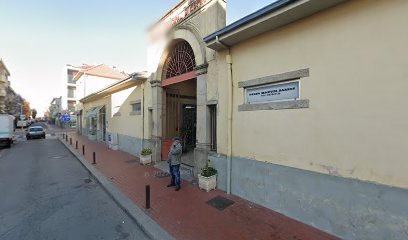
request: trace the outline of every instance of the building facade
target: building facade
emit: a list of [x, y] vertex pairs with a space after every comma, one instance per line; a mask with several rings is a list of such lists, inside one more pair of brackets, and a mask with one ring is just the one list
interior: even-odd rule
[[214, 1], [206, 0], [204, 1], [182, 1], [151, 27], [149, 34], [148, 61], [148, 71], [152, 73], [149, 79], [150, 85], [145, 88], [151, 93], [152, 125], [152, 138], [153, 158], [156, 162], [167, 160], [167, 156], [173, 137], [180, 136], [183, 140], [184, 153], [182, 157], [182, 164], [192, 169], [193, 177], [197, 177], [200, 170], [205, 164], [211, 151], [217, 149], [216, 136], [216, 127], [217, 104], [219, 93], [217, 88], [218, 74], [223, 74], [223, 65], [219, 63], [213, 50], [206, 47], [202, 38], [224, 27], [226, 23], [225, 1], [219, 0]]
[[404, 170], [408, 168], [406, 143], [408, 124], [404, 101], [408, 72], [404, 66], [408, 65], [406, 43], [408, 39], [408, 31], [400, 31], [408, 20], [408, 1], [341, 1], [332, 0], [328, 1], [278, 1], [204, 38], [207, 46], [217, 52], [217, 56], [227, 62], [227, 77], [218, 77], [218, 91], [230, 94], [220, 95], [218, 107], [229, 106], [219, 111], [218, 152], [211, 157], [219, 170], [219, 186], [229, 190], [233, 194], [250, 200], [345, 239], [403, 239], [407, 237], [408, 221], [408, 176]]
[[[77, 75], [86, 78], [89, 76], [100, 76], [97, 74], [100, 74], [102, 78], [107, 76], [108, 77], [116, 79], [120, 79], [125, 76], [118, 71], [117, 71], [103, 64], [97, 65], [92, 65], [84, 64], [76, 66], [69, 64], [64, 66], [62, 74], [62, 88], [61, 103], [62, 111], [71, 113], [75, 112], [75, 108], [77, 103], [79, 99], [85, 96], [85, 94], [89, 94], [93, 92], [92, 86], [93, 87], [98, 84], [91, 84], [86, 92], [82, 89], [77, 89], [82, 87], [79, 82], [75, 78]], [[96, 86], [98, 89], [111, 83], [108, 79], [108, 83], [102, 80], [98, 86]]]
[[16, 117], [18, 117], [22, 115], [24, 102], [25, 101], [24, 98], [14, 91], [10, 85], [10, 81], [9, 84], [9, 85], [6, 91], [5, 110], [5, 112]]
[[94, 67], [94, 66], [83, 64], [84, 65], [75, 66], [70, 64], [66, 64], [63, 69], [62, 73], [61, 90], [60, 105], [60, 109], [57, 114], [58, 116], [65, 115], [69, 115], [71, 120], [70, 122], [64, 122], [60, 121], [59, 117], [55, 117], [55, 123], [60, 126], [66, 128], [71, 128], [76, 126], [76, 122], [75, 107], [78, 102], [77, 89], [77, 84], [74, 79], [78, 72], [84, 70]]
[[61, 87], [62, 85], [61, 106], [63, 111], [69, 112], [73, 112], [75, 111], [75, 107], [78, 99], [76, 95], [76, 90], [77, 88], [76, 83], [73, 79], [76, 74], [81, 70], [88, 67], [87, 65], [77, 66], [75, 66], [68, 64], [64, 66], [62, 76], [62, 82]]
[[114, 136], [120, 149], [137, 155], [142, 147], [151, 147], [155, 163], [165, 162], [172, 137], [182, 136], [184, 151], [181, 164], [192, 169], [192, 177], [196, 178], [208, 158], [218, 171], [217, 187], [345, 239], [403, 239], [407, 237], [408, 221], [408, 202], [407, 147], [408, 111], [405, 110], [404, 91], [407, 86], [407, 53], [408, 32], [403, 30], [408, 19], [408, 1], [279, 0], [227, 26], [225, 19], [225, 0], [186, 1], [179, 3], [149, 29], [148, 74], [145, 80], [137, 74], [82, 98], [82, 121], [94, 117], [96, 133], [105, 125], [105, 131]]
[[48, 110], [48, 117], [50, 122], [54, 124], [59, 124], [59, 116], [60, 118], [63, 107], [62, 109], [62, 96], [58, 97], [54, 97], [50, 103]]
[[142, 137], [144, 134], [149, 135], [149, 133], [143, 133], [144, 129], [150, 129], [144, 127], [143, 119], [145, 118], [144, 111], [144, 85], [146, 84], [147, 74], [143, 72], [132, 74], [128, 77], [91, 94], [80, 100], [82, 104], [82, 109], [78, 112], [79, 116], [79, 120], [82, 124], [81, 134], [86, 136], [90, 139], [104, 142], [109, 145], [112, 149], [125, 151], [138, 156], [140, 151], [143, 147], [143, 145], [150, 146], [148, 142], [143, 142]]
[[[100, 64], [89, 68], [78, 71], [73, 78], [76, 84], [76, 96], [78, 99], [82, 99], [108, 86], [113, 85], [128, 77], [128, 75], [115, 69], [103, 64]], [[107, 109], [102, 107], [98, 109], [92, 109], [92, 111], [85, 105], [86, 101], [81, 101], [76, 105], [77, 121], [77, 128], [78, 132], [89, 136], [91, 140], [105, 141], [107, 137], [106, 130], [108, 124], [105, 115], [107, 113]], [[100, 122], [102, 125], [98, 126]]]
[[5, 64], [1, 58], [0, 59], [0, 113], [5, 113], [6, 111], [6, 110], [7, 90], [9, 86], [9, 83], [8, 78], [10, 75], [10, 73], [7, 68]]

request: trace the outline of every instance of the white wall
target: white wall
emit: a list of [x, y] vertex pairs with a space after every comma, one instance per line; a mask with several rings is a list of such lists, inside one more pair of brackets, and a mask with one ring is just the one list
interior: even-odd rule
[[77, 81], [77, 87], [76, 96], [78, 100], [84, 98], [84, 97], [104, 88], [108, 86], [117, 82], [119, 80], [108, 78], [98, 77], [94, 76], [84, 75], [79, 79]]

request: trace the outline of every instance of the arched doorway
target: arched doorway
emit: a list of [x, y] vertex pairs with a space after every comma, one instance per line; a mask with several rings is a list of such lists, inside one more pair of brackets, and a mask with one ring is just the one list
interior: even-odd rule
[[194, 53], [192, 48], [186, 40], [178, 40], [173, 46], [167, 58], [164, 63], [162, 73], [162, 84], [163, 89], [162, 104], [162, 135], [163, 139], [162, 144], [162, 160], [167, 160], [167, 155], [174, 137], [179, 135], [183, 140], [183, 152], [182, 163], [193, 167], [194, 163], [193, 149], [194, 151], [196, 140], [196, 115], [197, 93], [197, 85], [196, 74], [194, 70], [196, 63]]

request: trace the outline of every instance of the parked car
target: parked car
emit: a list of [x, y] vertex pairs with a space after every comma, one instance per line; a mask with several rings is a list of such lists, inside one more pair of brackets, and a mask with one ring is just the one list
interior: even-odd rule
[[39, 126], [33, 126], [28, 128], [26, 135], [27, 140], [29, 140], [35, 138], [41, 138], [45, 139], [46, 136], [43, 127]]

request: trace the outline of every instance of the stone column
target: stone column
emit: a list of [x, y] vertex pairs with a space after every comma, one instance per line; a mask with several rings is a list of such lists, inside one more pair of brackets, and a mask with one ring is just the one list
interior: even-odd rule
[[196, 179], [198, 175], [208, 159], [208, 152], [210, 149], [211, 140], [210, 137], [210, 115], [209, 110], [207, 106], [207, 70], [208, 64], [204, 64], [196, 67], [195, 69], [197, 77], [197, 114], [196, 139], [197, 137], [196, 147], [194, 151], [194, 176]]
[[162, 131], [162, 90], [161, 81], [157, 80], [152, 80], [151, 82], [150, 80], [152, 91], [152, 112], [153, 122], [152, 137], [151, 144], [153, 153], [152, 154], [152, 160], [153, 162], [157, 162], [161, 161]]

